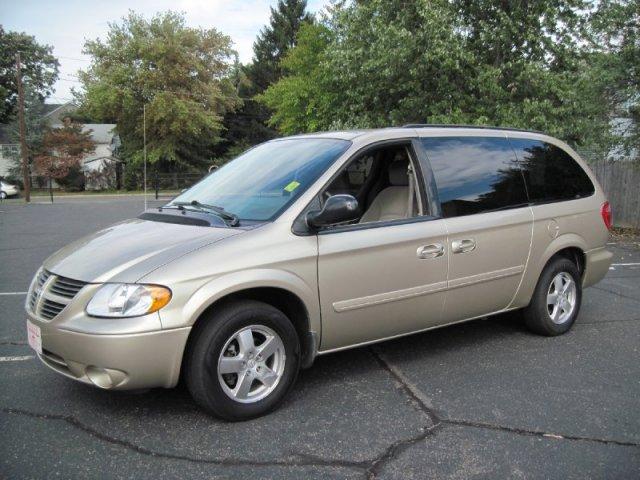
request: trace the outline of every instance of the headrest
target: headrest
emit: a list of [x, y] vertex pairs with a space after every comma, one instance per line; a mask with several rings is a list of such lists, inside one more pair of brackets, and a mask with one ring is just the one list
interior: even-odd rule
[[405, 158], [405, 160], [396, 160], [391, 163], [389, 167], [388, 173], [389, 177], [389, 181], [392, 186], [409, 186], [409, 181], [407, 172], [408, 170], [408, 162]]

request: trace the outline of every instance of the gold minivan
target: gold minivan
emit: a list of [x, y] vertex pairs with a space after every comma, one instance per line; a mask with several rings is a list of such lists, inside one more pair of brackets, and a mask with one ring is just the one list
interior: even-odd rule
[[605, 248], [611, 221], [610, 207], [595, 177], [578, 155], [563, 142], [542, 134], [511, 129], [450, 126], [409, 125], [401, 128], [321, 133], [277, 139], [255, 147], [209, 175], [169, 203], [70, 244], [47, 259], [32, 281], [26, 301], [28, 340], [44, 364], [67, 377], [105, 389], [117, 390], [175, 386], [182, 377], [195, 400], [208, 411], [227, 420], [243, 420], [274, 410], [293, 385], [300, 368], [309, 367], [316, 356], [517, 309], [532, 332], [554, 336], [569, 331], [578, 314], [583, 289], [601, 280], [608, 271], [612, 255]]

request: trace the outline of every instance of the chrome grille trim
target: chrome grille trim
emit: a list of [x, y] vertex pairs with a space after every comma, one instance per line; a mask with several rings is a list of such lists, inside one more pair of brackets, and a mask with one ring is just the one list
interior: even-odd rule
[[39, 318], [46, 321], [53, 320], [73, 299], [82, 288], [89, 283], [56, 275], [43, 269], [38, 274], [28, 295], [27, 308]]
[[72, 299], [86, 284], [86, 282], [83, 282], [66, 278], [67, 277], [63, 277], [57, 276], [50, 288], [50, 291], [55, 294], [64, 297]]
[[65, 308], [66, 304], [62, 304], [45, 298], [40, 307], [40, 315], [44, 318], [51, 320], [56, 316]]

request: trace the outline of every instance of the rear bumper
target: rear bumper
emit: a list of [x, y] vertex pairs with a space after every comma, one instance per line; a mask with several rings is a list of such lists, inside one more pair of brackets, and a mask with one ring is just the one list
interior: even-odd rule
[[49, 324], [30, 320], [41, 328], [43, 354], [38, 357], [44, 364], [55, 371], [69, 378], [105, 389], [121, 390], [156, 387], [174, 387], [178, 381], [182, 356], [190, 330], [190, 327], [133, 334], [109, 335], [102, 334], [98, 335], [74, 332], [58, 328]]
[[591, 250], [585, 253], [585, 271], [583, 277], [583, 288], [593, 285], [601, 280], [607, 273], [612, 262], [613, 254], [603, 247], [597, 249]]

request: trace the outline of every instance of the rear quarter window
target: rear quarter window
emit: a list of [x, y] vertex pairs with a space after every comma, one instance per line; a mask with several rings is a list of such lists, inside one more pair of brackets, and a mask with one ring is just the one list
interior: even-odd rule
[[588, 197], [594, 193], [595, 189], [593, 184], [584, 170], [567, 152], [557, 146], [541, 141], [525, 139], [510, 139], [522, 169], [526, 184], [530, 201], [536, 203], [543, 203]]
[[433, 171], [444, 218], [468, 215], [526, 205], [528, 201], [523, 177], [516, 157], [511, 146], [506, 138], [480, 137], [443, 137], [439, 138], [423, 138], [422, 142]]

